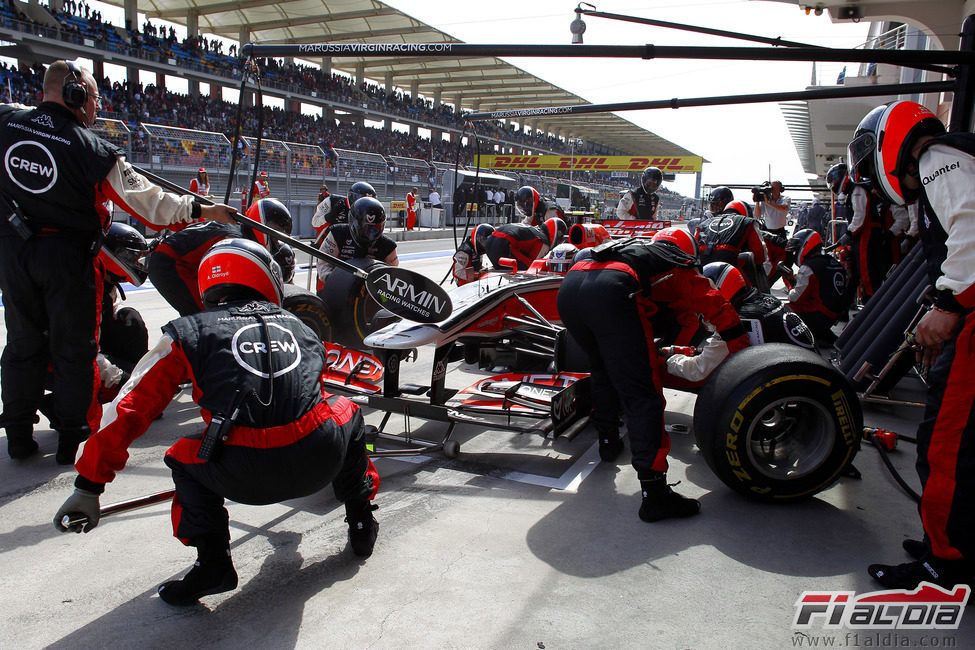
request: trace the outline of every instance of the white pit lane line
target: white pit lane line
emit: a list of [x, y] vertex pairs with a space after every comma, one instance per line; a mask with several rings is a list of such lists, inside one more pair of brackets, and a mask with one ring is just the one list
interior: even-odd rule
[[[575, 494], [583, 481], [600, 463], [598, 452], [598, 443], [594, 442], [560, 477], [552, 477], [514, 471], [503, 474], [499, 478], [519, 483], [539, 486]], [[433, 456], [423, 455], [400, 456], [387, 457], [395, 460], [415, 464], [420, 464], [433, 460]], [[475, 475], [475, 474], [456, 467], [449, 467], [454, 471]], [[381, 449], [377, 445], [376, 450]]]

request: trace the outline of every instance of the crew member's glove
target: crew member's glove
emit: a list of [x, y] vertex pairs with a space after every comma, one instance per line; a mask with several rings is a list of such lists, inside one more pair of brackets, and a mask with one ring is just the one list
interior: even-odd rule
[[[83, 532], [87, 533], [97, 526], [100, 516], [100, 510], [99, 495], [93, 492], [76, 488], [74, 492], [64, 503], [57, 512], [54, 519], [54, 525], [61, 532], [71, 531], [77, 533]], [[61, 521], [66, 516], [70, 519], [86, 518], [85, 522], [79, 523], [66, 527]]]
[[728, 348], [729, 354], [733, 354], [750, 346], [750, 340], [748, 334], [746, 333], [738, 336], [727, 341], [726, 344]]
[[899, 246], [900, 251], [902, 255], [905, 255], [910, 252], [910, 251], [917, 242], [917, 238], [907, 235], [905, 235], [901, 240]]
[[842, 246], [848, 246], [852, 245], [853, 241], [853, 236], [850, 231], [846, 231], [840, 238], [837, 242], [837, 245]]

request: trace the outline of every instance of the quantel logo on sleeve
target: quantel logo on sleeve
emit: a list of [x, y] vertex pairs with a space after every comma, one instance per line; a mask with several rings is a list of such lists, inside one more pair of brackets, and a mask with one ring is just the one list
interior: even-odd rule
[[932, 174], [926, 175], [922, 178], [922, 184], [927, 185], [943, 175], [960, 168], [961, 164], [959, 161], [955, 161], [944, 166], [934, 171]]

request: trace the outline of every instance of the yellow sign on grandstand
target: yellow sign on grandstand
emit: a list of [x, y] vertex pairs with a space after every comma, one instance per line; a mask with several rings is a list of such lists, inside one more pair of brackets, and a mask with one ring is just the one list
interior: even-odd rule
[[659, 167], [662, 171], [678, 173], [701, 172], [703, 164], [702, 156], [630, 156], [556, 155], [511, 155], [489, 155], [477, 157], [477, 166], [499, 170], [559, 170], [626, 171], [638, 172], [650, 166]]

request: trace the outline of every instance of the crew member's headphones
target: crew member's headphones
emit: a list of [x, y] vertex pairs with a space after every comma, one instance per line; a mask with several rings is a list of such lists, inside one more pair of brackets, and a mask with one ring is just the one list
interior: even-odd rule
[[83, 80], [82, 72], [73, 62], [65, 61], [70, 75], [65, 76], [64, 82], [62, 88], [62, 99], [66, 106], [71, 109], [80, 109], [84, 106], [88, 99], [88, 90]]

